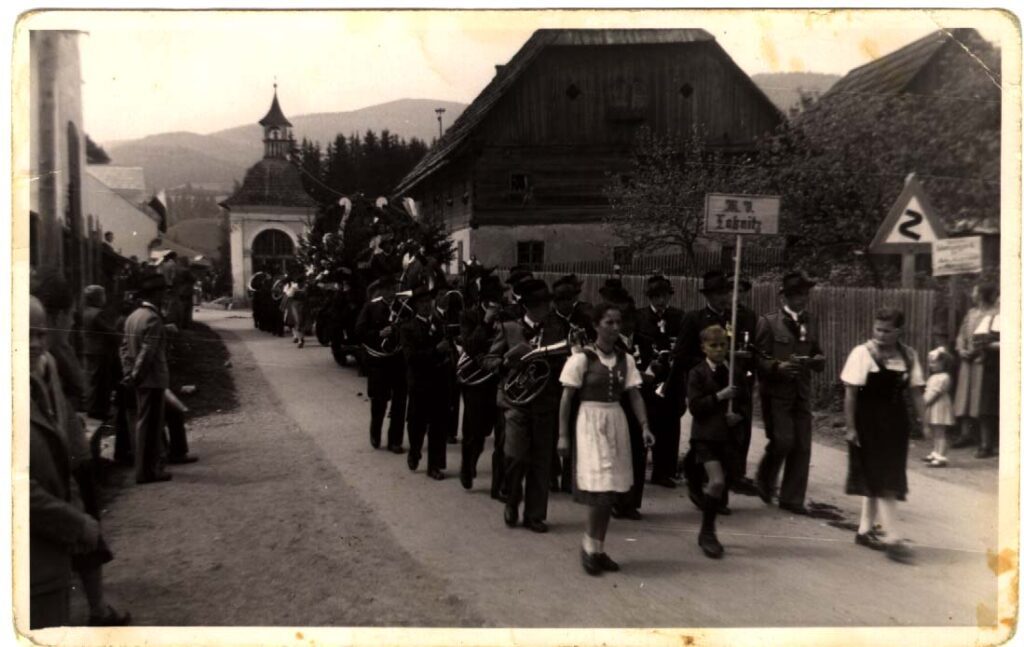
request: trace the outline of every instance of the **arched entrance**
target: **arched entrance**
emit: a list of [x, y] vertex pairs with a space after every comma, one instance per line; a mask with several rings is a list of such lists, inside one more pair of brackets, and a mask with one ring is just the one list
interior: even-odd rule
[[290, 266], [295, 263], [295, 251], [293, 242], [288, 234], [278, 229], [267, 229], [257, 234], [252, 243], [252, 269], [253, 273], [261, 271], [276, 275], [287, 272]]

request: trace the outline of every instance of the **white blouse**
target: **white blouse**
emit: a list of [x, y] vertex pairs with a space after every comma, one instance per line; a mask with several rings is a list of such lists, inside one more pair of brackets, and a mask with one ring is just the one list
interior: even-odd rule
[[[844, 384], [852, 386], [862, 386], [866, 384], [869, 373], [876, 373], [880, 370], [869, 350], [869, 345], [874, 345], [874, 341], [869, 341], [855, 347], [848, 357], [840, 375], [840, 379]], [[922, 370], [915, 351], [909, 347], [904, 347], [912, 364], [910, 372], [910, 387], [920, 387], [926, 385]], [[906, 365], [901, 354], [898, 353], [882, 361], [888, 370], [900, 371], [907, 371]]]
[[[565, 364], [559, 379], [563, 386], [578, 388], [582, 386], [588, 363], [587, 354], [581, 352], [572, 354]], [[636, 388], [642, 384], [642, 378], [636, 366], [636, 362], [632, 355], [625, 353], [626, 369], [625, 389]], [[594, 347], [590, 347], [596, 354], [601, 363], [610, 369], [615, 367], [617, 360], [616, 353], [608, 355]]]

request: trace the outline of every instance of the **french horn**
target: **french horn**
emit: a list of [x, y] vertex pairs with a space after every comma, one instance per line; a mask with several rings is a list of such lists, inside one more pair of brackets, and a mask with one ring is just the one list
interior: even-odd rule
[[508, 375], [502, 388], [506, 400], [514, 406], [526, 406], [542, 393], [552, 378], [553, 371], [549, 362], [551, 358], [571, 355], [574, 348], [581, 348], [586, 342], [586, 333], [583, 328], [571, 326], [567, 338], [554, 344], [537, 348], [523, 356], [518, 364]]

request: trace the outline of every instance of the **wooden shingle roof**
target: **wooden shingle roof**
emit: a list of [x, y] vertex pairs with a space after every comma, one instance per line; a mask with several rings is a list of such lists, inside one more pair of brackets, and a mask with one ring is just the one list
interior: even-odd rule
[[279, 104], [276, 92], [276, 84], [274, 94], [271, 106], [266, 115], [258, 122], [260, 126], [269, 127], [293, 127], [284, 115]]
[[394, 196], [401, 196], [421, 180], [446, 164], [450, 157], [467, 139], [475, 128], [543, 50], [553, 46], [589, 46], [671, 44], [705, 42], [715, 43], [714, 36], [702, 29], [541, 29], [536, 31], [506, 64], [502, 66], [489, 83], [412, 170], [402, 180], [394, 192]]
[[229, 209], [245, 205], [252, 206], [306, 207], [314, 207], [318, 204], [304, 189], [299, 169], [291, 162], [283, 159], [265, 158], [247, 170], [242, 186], [230, 197], [219, 204]]
[[822, 100], [849, 94], [898, 94], [904, 92], [922, 69], [926, 67], [945, 46], [959, 47], [958, 42], [965, 42], [974, 35], [975, 30], [967, 28], [935, 31], [887, 55], [854, 69], [836, 83], [822, 96]]

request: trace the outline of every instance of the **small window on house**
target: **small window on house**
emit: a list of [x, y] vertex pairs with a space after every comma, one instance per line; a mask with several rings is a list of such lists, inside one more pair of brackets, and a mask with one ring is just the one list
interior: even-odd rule
[[680, 89], [680, 93], [684, 98], [688, 98], [692, 95], [694, 90], [693, 86], [689, 83], [684, 83]]
[[629, 266], [632, 262], [632, 252], [628, 246], [613, 246], [613, 264], [623, 266]]
[[570, 83], [566, 91], [566, 95], [570, 100], [574, 100], [580, 96], [582, 92], [575, 83]]
[[521, 197], [529, 193], [531, 186], [531, 179], [528, 174], [520, 173], [514, 173], [510, 175], [510, 182], [509, 187], [511, 196], [516, 197]]
[[517, 244], [517, 264], [526, 265], [532, 267], [543, 265], [544, 260], [544, 245], [543, 241], [519, 241]]

